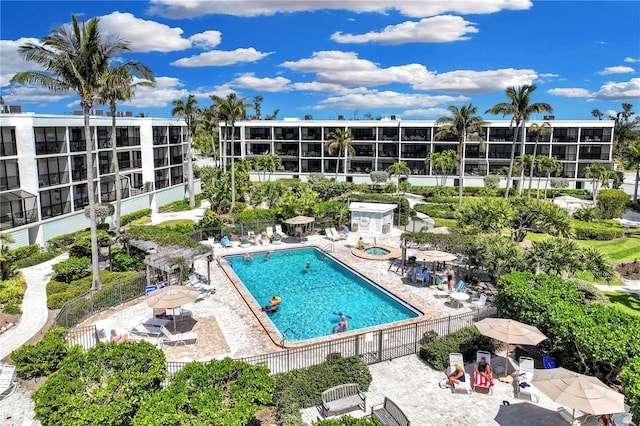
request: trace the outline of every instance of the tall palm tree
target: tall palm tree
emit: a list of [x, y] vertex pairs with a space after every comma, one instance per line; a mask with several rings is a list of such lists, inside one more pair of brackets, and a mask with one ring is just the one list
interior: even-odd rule
[[12, 82], [20, 84], [33, 84], [42, 86], [53, 92], [66, 92], [73, 91], [79, 95], [84, 117], [84, 129], [86, 144], [86, 158], [87, 184], [91, 240], [93, 290], [101, 288], [99, 269], [99, 257], [97, 237], [96, 202], [94, 195], [94, 166], [93, 151], [94, 145], [90, 127], [90, 112], [101, 84], [101, 80], [109, 65], [109, 59], [115, 55], [128, 50], [128, 44], [115, 37], [102, 37], [98, 27], [100, 19], [94, 18], [87, 22], [83, 18], [81, 24], [73, 14], [71, 24], [54, 29], [51, 34], [42, 38], [39, 43], [27, 42], [18, 49], [25, 60], [37, 63], [45, 71], [29, 71], [18, 73], [12, 78]]
[[536, 164], [537, 149], [540, 138], [546, 136], [549, 131], [550, 125], [548, 122], [544, 122], [540, 124], [535, 123], [531, 124], [528, 129], [530, 132], [534, 133], [536, 138], [535, 141], [530, 170], [529, 171], [529, 183], [527, 195], [529, 197], [531, 192], [534, 168]]
[[404, 161], [400, 161], [393, 164], [387, 168], [387, 172], [390, 177], [395, 175], [397, 179], [397, 195], [401, 194], [400, 193], [400, 177], [404, 175], [404, 176], [408, 176], [412, 173], [410, 169]]
[[173, 107], [171, 111], [171, 116], [176, 116], [179, 121], [183, 116], [187, 125], [187, 143], [186, 156], [187, 172], [189, 199], [189, 204], [191, 209], [195, 208], [194, 180], [193, 171], [192, 144], [193, 135], [197, 124], [196, 118], [200, 112], [197, 106], [197, 100], [193, 94], [189, 94], [185, 101], [179, 99], [172, 102]]
[[[134, 95], [134, 90], [136, 86], [153, 86], [155, 83], [153, 71], [145, 65], [137, 62], [129, 62], [110, 68], [104, 74], [101, 87], [97, 97], [96, 102], [100, 104], [109, 104], [112, 121], [111, 132], [112, 164], [114, 169], [116, 198], [115, 219], [115, 235], [116, 241], [120, 236], [120, 225], [122, 190], [122, 184], [120, 178], [120, 171], [117, 153], [116, 126], [117, 102], [130, 100]], [[133, 72], [137, 72], [144, 80], [133, 83]]]
[[610, 169], [608, 169], [599, 163], [594, 163], [584, 168], [584, 176], [590, 179], [592, 184], [592, 194], [594, 204], [597, 200], [597, 197], [599, 189], [601, 183], [606, 185], [609, 179], [610, 175]]
[[211, 153], [215, 164], [217, 164], [216, 145], [216, 139], [219, 121], [219, 112], [216, 105], [215, 104], [203, 109], [198, 117], [198, 124], [200, 129], [210, 138], [211, 148]]
[[[543, 198], [546, 199], [547, 191], [551, 175], [555, 175], [562, 172], [563, 167], [561, 162], [556, 159], [552, 157], [547, 156], [539, 157], [539, 167], [538, 165], [540, 171], [546, 171], [547, 177], [545, 182], [544, 193]], [[538, 181], [538, 192], [539, 190], [540, 178]]]
[[[246, 110], [253, 105], [245, 103], [246, 97], [238, 98], [236, 93], [229, 93], [226, 98], [222, 98], [215, 95], [211, 97], [219, 112], [220, 116], [225, 122], [225, 127], [231, 126], [231, 201], [230, 214], [235, 208], [236, 193], [235, 170], [235, 154], [234, 150], [235, 140], [235, 124], [237, 120], [242, 120], [247, 118]], [[227, 132], [225, 129], [224, 136], [225, 142], [227, 138]]]
[[633, 203], [637, 203], [638, 197], [638, 189], [640, 178], [640, 142], [635, 141], [628, 144], [625, 151], [625, 156], [627, 164], [630, 167], [635, 168], [636, 175], [635, 178], [633, 198]]
[[[479, 135], [482, 131], [482, 127], [486, 125], [482, 118], [476, 115], [478, 108], [471, 104], [459, 108], [451, 104], [448, 109], [452, 117], [445, 116], [436, 120], [435, 125], [439, 127], [435, 135], [436, 140], [448, 136], [456, 136], [458, 140], [459, 181], [459, 204], [462, 204], [465, 151], [465, 144], [469, 135]], [[479, 138], [481, 144], [484, 144], [484, 140]]]
[[[535, 84], [516, 87], [507, 87], [505, 93], [510, 102], [498, 103], [484, 113], [499, 114], [503, 116], [512, 115], [510, 127], [514, 128], [513, 137], [513, 142], [511, 151], [509, 168], [505, 191], [505, 198], [509, 197], [509, 188], [511, 184], [515, 158], [515, 151], [518, 140], [520, 125], [524, 126], [526, 122], [532, 114], [544, 112], [553, 113], [553, 109], [548, 103], [530, 103], [531, 97], [531, 93], [538, 88]], [[522, 130], [522, 150], [524, 154], [524, 127]]]
[[[527, 167], [532, 170], [534, 165], [533, 160], [533, 156], [528, 154], [524, 154], [516, 157], [516, 165], [520, 172], [520, 180], [524, 183], [524, 178]], [[524, 185], [520, 185], [519, 194], [521, 197], [524, 189]]]
[[429, 161], [436, 176], [436, 184], [438, 171], [442, 172], [441, 182], [440, 185], [445, 186], [446, 181], [448, 172], [453, 170], [459, 162], [459, 158], [457, 153], [453, 150], [445, 150], [441, 152], [430, 152], [425, 162]]
[[[268, 154], [263, 156], [264, 166], [263, 173], [269, 173], [269, 182], [271, 178], [271, 174], [277, 170], [281, 165], [281, 159], [279, 155], [275, 154]], [[266, 178], [263, 174], [263, 180], [266, 181]]]
[[338, 176], [339, 166], [339, 158], [342, 153], [344, 153], [344, 170], [345, 180], [346, 182], [347, 168], [347, 157], [355, 155], [355, 151], [351, 144], [353, 139], [349, 130], [348, 130], [338, 128], [327, 135], [328, 139], [325, 143], [328, 148], [328, 152], [332, 154], [336, 153], [338, 158], [336, 160], [336, 181]]

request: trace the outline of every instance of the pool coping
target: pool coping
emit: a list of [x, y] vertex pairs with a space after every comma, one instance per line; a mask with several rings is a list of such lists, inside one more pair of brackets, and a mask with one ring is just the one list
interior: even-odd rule
[[278, 349], [297, 349], [334, 341], [340, 338], [350, 337], [370, 332], [391, 329], [401, 326], [411, 325], [430, 321], [434, 319], [434, 315], [429, 315], [392, 291], [380, 282], [352, 265], [348, 265], [330, 253], [324, 250], [317, 244], [305, 244], [297, 247], [279, 247], [274, 250], [287, 250], [303, 248], [314, 248], [319, 250], [341, 264], [370, 281], [382, 290], [420, 314], [417, 317], [385, 324], [343, 332], [297, 342], [288, 341], [282, 338], [282, 334], [269, 319], [259, 304], [237, 276], [228, 262], [223, 258], [228, 255], [223, 255], [217, 258], [219, 267], [236, 290], [271, 342]]
[[[400, 258], [402, 253], [401, 249], [391, 246], [383, 244], [365, 244], [363, 249], [356, 247], [351, 250], [352, 254], [357, 257], [368, 260], [390, 260]], [[374, 247], [388, 250], [390, 254], [382, 255], [371, 255], [366, 253], [365, 250]]]

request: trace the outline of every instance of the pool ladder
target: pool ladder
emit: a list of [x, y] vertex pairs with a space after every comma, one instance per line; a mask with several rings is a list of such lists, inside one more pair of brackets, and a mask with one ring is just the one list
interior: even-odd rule
[[295, 339], [296, 337], [296, 340], [300, 340], [298, 338], [298, 333], [297, 333], [292, 329], [289, 327], [287, 327], [282, 333], [282, 338], [280, 346], [284, 347], [284, 343], [286, 339], [286, 334], [288, 333], [292, 334]]
[[335, 252], [335, 246], [333, 243], [329, 243], [329, 244], [322, 248], [323, 252], [327, 252], [327, 253], [331, 252], [331, 253]]

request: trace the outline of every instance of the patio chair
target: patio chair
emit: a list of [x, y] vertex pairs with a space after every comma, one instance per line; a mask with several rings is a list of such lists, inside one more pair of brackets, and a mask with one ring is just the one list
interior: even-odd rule
[[136, 324], [133, 324], [128, 330], [129, 334], [133, 336], [148, 337], [158, 338], [161, 334], [160, 328], [147, 325], [140, 321]]
[[329, 239], [334, 242], [338, 240], [338, 239], [332, 232], [330, 228], [325, 228], [325, 237]]
[[466, 290], [466, 284], [464, 281], [460, 280], [456, 286], [451, 290], [446, 290], [438, 288], [437, 292], [436, 290], [436, 295], [440, 297], [449, 297], [452, 293], [459, 292], [465, 292]]
[[193, 332], [189, 332], [173, 334], [165, 327], [161, 325], [160, 330], [165, 337], [161, 342], [162, 345], [166, 344], [179, 345], [185, 345], [189, 342], [193, 343], [197, 343], [197, 333]]
[[258, 241], [254, 231], [251, 230], [247, 232], [247, 234], [250, 244], [257, 244], [257, 240]]
[[6, 364], [0, 365], [0, 399], [1, 399], [7, 396], [14, 390], [16, 386], [16, 382], [14, 379], [16, 368], [14, 365]]
[[430, 281], [430, 275], [428, 271], [424, 271], [424, 272], [417, 274], [416, 275], [416, 282], [422, 282], [423, 285], [427, 285]]
[[[449, 376], [455, 369], [455, 365], [458, 364], [462, 365], [464, 368], [464, 362], [462, 353], [449, 353], [449, 366], [445, 372], [447, 380]], [[454, 393], [458, 390], [464, 391], [468, 394], [472, 394], [471, 380], [470, 375], [465, 372], [464, 377], [464, 381], [461, 379], [459, 384], [455, 384], [451, 386], [451, 392]]]
[[274, 235], [273, 227], [269, 226], [267, 227], [266, 228], [266, 234], [269, 239], [273, 239]]
[[528, 394], [533, 402], [539, 402], [539, 395], [531, 383], [534, 376], [534, 362], [533, 358], [527, 357], [519, 357], [519, 368], [516, 374], [516, 386], [515, 390], [516, 398], [519, 399], [521, 394]]
[[337, 231], [335, 227], [331, 227], [333, 228], [329, 228], [330, 231], [334, 237], [335, 238], [338, 240], [344, 239], [348, 238], [346, 234], [342, 234]]
[[283, 232], [282, 227], [279, 223], [278, 225], [275, 225], [275, 233], [280, 235], [282, 237], [286, 237], [287, 235]]
[[473, 307], [480, 309], [486, 307], [487, 299], [487, 294], [483, 293], [476, 299], [472, 299], [471, 303]]
[[487, 364], [491, 367], [491, 356], [489, 352], [483, 351], [477, 351], [476, 363], [474, 367], [473, 390], [475, 391], [479, 388], [487, 389], [489, 394], [493, 396], [493, 388], [494, 384], [492, 371], [490, 378], [488, 379], [480, 374], [475, 370], [478, 363], [484, 358]]

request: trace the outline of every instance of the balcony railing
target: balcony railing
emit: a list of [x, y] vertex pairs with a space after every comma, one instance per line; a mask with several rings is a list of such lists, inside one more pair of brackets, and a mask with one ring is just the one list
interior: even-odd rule
[[39, 176], [39, 185], [41, 188], [51, 186], [63, 184], [68, 183], [68, 176], [66, 172], [53, 173], [49, 172], [48, 174], [42, 175]]

